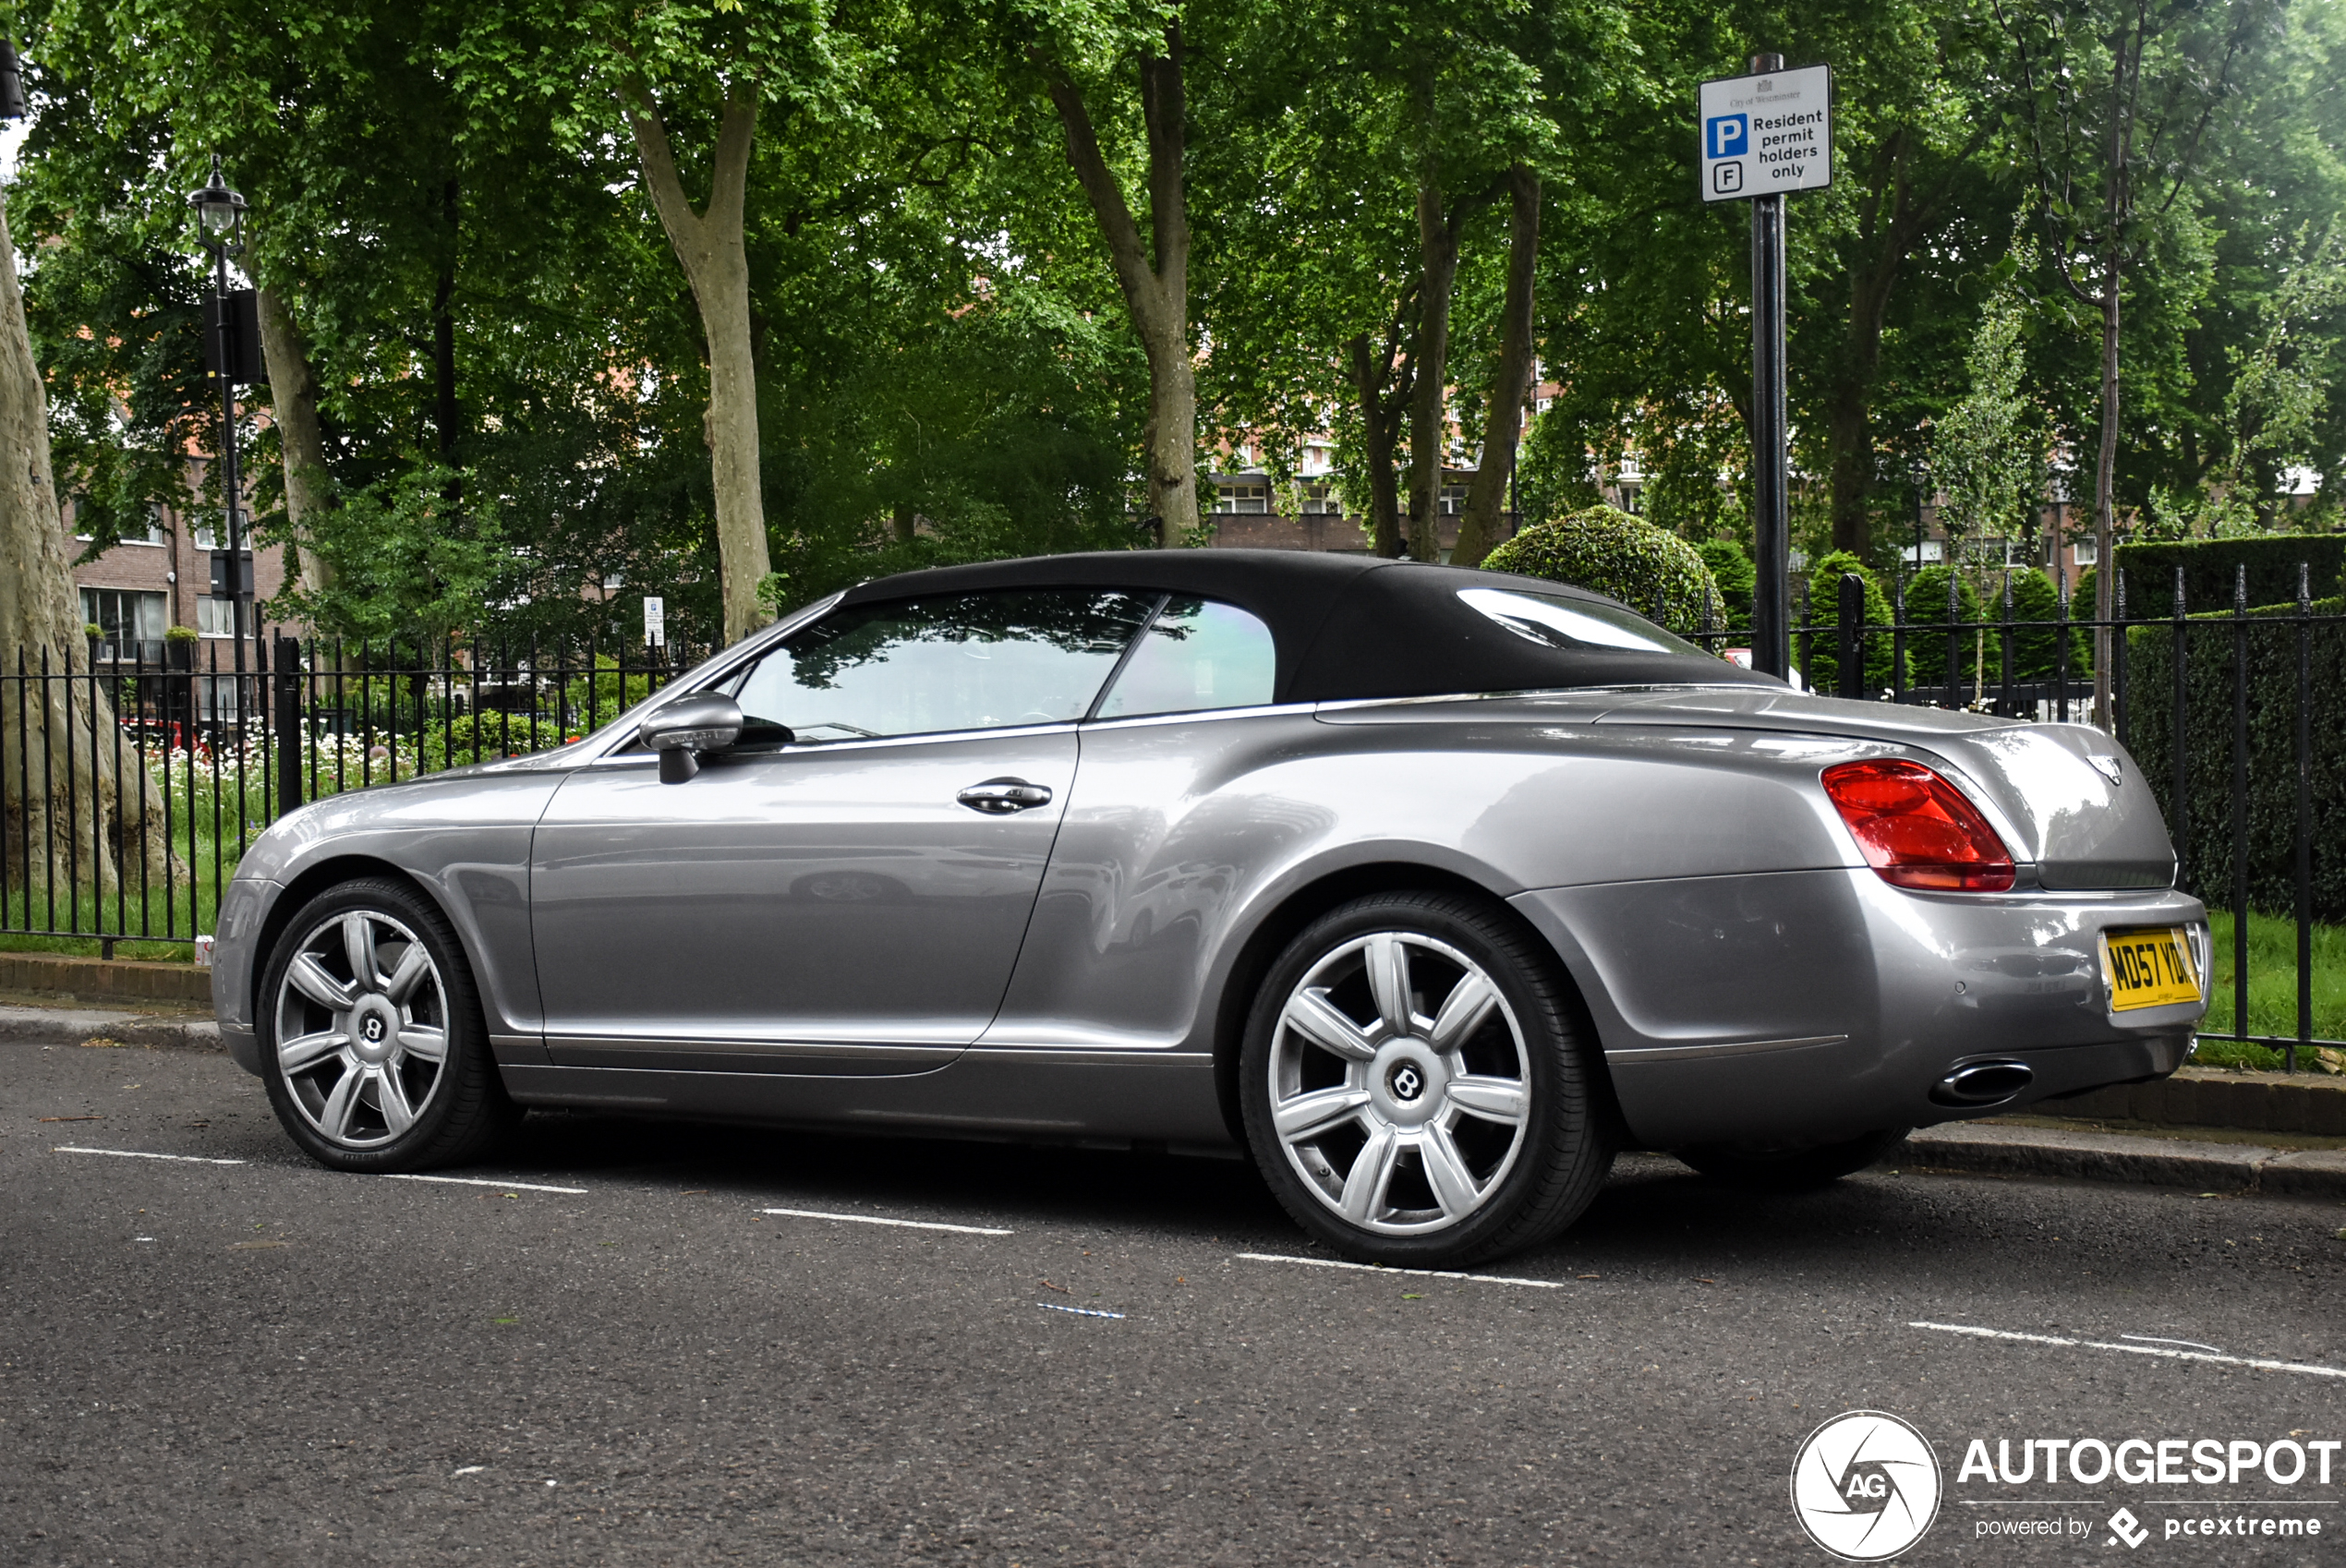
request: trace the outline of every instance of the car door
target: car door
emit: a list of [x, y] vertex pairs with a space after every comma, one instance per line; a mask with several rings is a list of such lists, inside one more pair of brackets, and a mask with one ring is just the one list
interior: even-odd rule
[[722, 685], [744, 707], [744, 740], [683, 784], [662, 785], [649, 753], [623, 753], [574, 773], [553, 798], [533, 841], [531, 926], [555, 1065], [867, 1075], [926, 1070], [949, 1059], [986, 1030], [1008, 983], [1075, 776], [1080, 720], [1155, 606], [1156, 597], [1059, 589], [944, 596], [843, 608], [797, 633]]

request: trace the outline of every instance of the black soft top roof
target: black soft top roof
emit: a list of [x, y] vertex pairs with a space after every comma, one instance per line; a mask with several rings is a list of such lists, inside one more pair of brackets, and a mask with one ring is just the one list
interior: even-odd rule
[[1034, 587], [1082, 586], [1192, 595], [1227, 601], [1260, 617], [1273, 632], [1276, 652], [1276, 702], [1300, 702], [1633, 684], [1776, 683], [1725, 661], [1615, 648], [1544, 646], [1516, 634], [1458, 599], [1459, 590], [1478, 586], [1534, 592], [1612, 606], [1616, 601], [1570, 585], [1509, 574], [1359, 556], [1278, 550], [1148, 549], [1044, 556], [912, 572], [859, 585], [842, 597], [851, 605], [936, 595]]

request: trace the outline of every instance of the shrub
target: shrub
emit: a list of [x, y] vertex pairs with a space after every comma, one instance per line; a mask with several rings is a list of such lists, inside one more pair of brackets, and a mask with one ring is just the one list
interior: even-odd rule
[[[2061, 673], [2058, 656], [2061, 639], [2057, 626], [2048, 625], [2041, 630], [2013, 631], [2012, 644], [2014, 681], [2054, 681]], [[2055, 622], [2061, 618], [2057, 586], [2039, 570], [2028, 568], [2007, 573], [2011, 593], [2010, 617], [2013, 621]], [[2091, 636], [2086, 630], [2071, 631], [2067, 672], [2073, 681], [2089, 676], [2092, 669]], [[1987, 620], [2004, 620], [2001, 584], [1990, 581], [1993, 601], [1986, 609]], [[1991, 631], [1989, 660], [1991, 667], [2001, 669], [2001, 634]], [[2070, 615], [2091, 614], [2091, 604], [2072, 599]]]
[[1696, 547], [1718, 589], [1722, 603], [1717, 621], [1722, 628], [1747, 629], [1751, 625], [1756, 581], [1756, 566], [1745, 550], [1733, 540], [1713, 538]]
[[[1958, 592], [1953, 624], [1969, 624], [1982, 620], [1982, 605], [1977, 589], [1969, 580], [1942, 564], [1924, 568], [1905, 585], [1904, 618], [1910, 629], [1905, 637], [1907, 658], [1906, 681], [1910, 687], [1943, 686], [1947, 681], [1949, 626], [1948, 591], [1951, 581]], [[1969, 687], [1975, 670], [1975, 633], [1956, 633], [1956, 676], [1959, 685]], [[1936, 629], [1916, 631], [1916, 625]]]
[[1716, 617], [1720, 591], [1700, 554], [1678, 537], [1608, 506], [1598, 505], [1525, 531], [1499, 546], [1481, 563], [1486, 570], [1518, 573], [1574, 585], [1615, 598], [1656, 623], [1681, 633], [1700, 631], [1707, 594]]
[[1812, 690], [1827, 694], [1838, 694], [1840, 681], [1839, 636], [1840, 582], [1844, 573], [1855, 573], [1864, 581], [1864, 624], [1883, 628], [1882, 633], [1867, 638], [1864, 652], [1866, 694], [1874, 695], [1892, 684], [1894, 645], [1888, 630], [1892, 624], [1892, 607], [1871, 571], [1853, 552], [1834, 551], [1820, 559], [1810, 570], [1806, 625], [1817, 629], [1795, 639], [1797, 664]]

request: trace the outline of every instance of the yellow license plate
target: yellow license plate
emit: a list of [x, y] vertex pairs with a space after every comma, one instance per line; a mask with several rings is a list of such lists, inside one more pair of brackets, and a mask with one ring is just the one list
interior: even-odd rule
[[2129, 1010], [2201, 1001], [2201, 989], [2183, 928], [2159, 929], [2103, 934], [2104, 967], [2110, 979], [2113, 1010]]

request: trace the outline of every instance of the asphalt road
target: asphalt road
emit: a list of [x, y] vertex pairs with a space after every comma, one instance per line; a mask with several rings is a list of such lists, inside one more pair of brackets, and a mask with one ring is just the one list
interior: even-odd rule
[[[1461, 1280], [1253, 1260], [1319, 1258], [1239, 1164], [930, 1142], [855, 1141], [568, 1116], [532, 1118], [511, 1157], [470, 1185], [334, 1176], [296, 1158], [255, 1082], [219, 1055], [0, 1043], [0, 1563], [1262, 1563], [1828, 1562], [1796, 1523], [1787, 1481], [1803, 1438], [1853, 1407], [1899, 1414], [1930, 1440], [1946, 1500], [1907, 1562], [2337, 1562], [2346, 1539], [2346, 1453], [2330, 1482], [2079, 1486], [1957, 1478], [1971, 1440], [2346, 1439], [2346, 1212], [2336, 1205], [1878, 1170], [1799, 1199], [1746, 1196], [1654, 1158], [1626, 1158], [1595, 1210], [1561, 1245]], [[2323, 1538], [2168, 1538], [2170, 1522], [2198, 1517], [2322, 1519]], [[2066, 1538], [1986, 1536], [1986, 1520], [2057, 1517]], [[764, 1212], [778, 1208], [973, 1227], [930, 1230]], [[2122, 1504], [2151, 1532], [2131, 1550], [2101, 1523]], [[63, 1147], [197, 1156], [219, 1164], [57, 1152]], [[2040, 1337], [2006, 1340], [1911, 1326], [1920, 1321]]]

